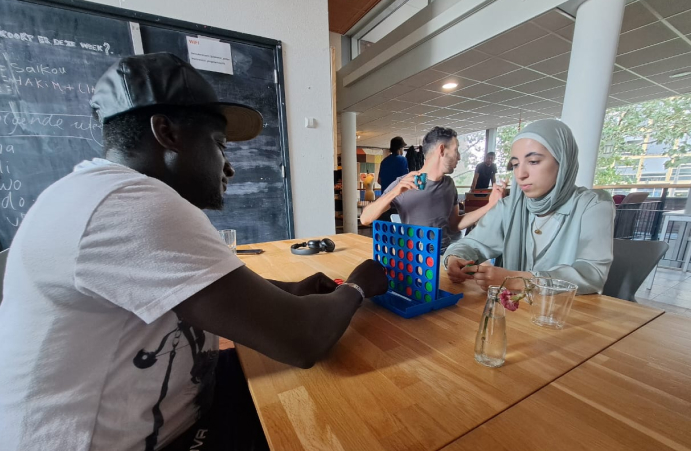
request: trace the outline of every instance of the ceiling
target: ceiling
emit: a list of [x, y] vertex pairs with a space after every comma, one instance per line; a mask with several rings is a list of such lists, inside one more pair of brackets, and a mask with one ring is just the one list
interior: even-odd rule
[[[391, 137], [401, 134], [408, 143], [416, 143], [428, 130], [437, 125], [453, 128], [460, 134], [527, 121], [561, 116], [574, 24], [572, 17], [555, 9], [413, 76], [350, 107], [345, 111], [357, 111], [358, 146], [388, 147]], [[636, 0], [626, 6], [608, 105], [612, 107], [691, 92], [691, 74], [681, 78], [669, 78], [675, 74], [691, 70], [691, 0]], [[451, 81], [458, 83], [458, 87], [449, 91], [443, 90], [442, 85]]]
[[352, 28], [368, 12], [382, 0], [328, 0], [329, 31], [343, 35]]

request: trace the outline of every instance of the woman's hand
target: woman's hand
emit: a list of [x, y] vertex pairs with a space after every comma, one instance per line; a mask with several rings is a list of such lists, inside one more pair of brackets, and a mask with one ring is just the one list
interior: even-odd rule
[[[499, 267], [484, 265], [479, 265], [476, 267], [472, 267], [475, 272], [473, 277], [478, 285], [485, 291], [491, 286], [500, 286], [507, 277], [522, 277], [528, 279], [534, 277], [530, 272], [512, 271]], [[510, 290], [518, 290], [523, 289], [524, 286], [521, 280], [509, 280], [505, 286]]]
[[[455, 283], [461, 283], [467, 280], [473, 279], [472, 275], [467, 273], [472, 273], [475, 267], [474, 262], [469, 260], [465, 260], [455, 256], [449, 256], [447, 262], [447, 272], [450, 280]], [[472, 265], [474, 266], [467, 266]]]

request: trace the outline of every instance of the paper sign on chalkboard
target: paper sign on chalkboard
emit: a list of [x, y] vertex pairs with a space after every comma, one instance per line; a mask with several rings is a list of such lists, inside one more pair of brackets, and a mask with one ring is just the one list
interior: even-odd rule
[[232, 57], [230, 44], [209, 39], [187, 36], [186, 39], [190, 64], [197, 69], [233, 75]]

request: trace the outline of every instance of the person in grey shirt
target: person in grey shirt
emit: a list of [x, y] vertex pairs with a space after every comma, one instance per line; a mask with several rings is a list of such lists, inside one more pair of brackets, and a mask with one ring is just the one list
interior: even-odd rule
[[[443, 261], [452, 282], [462, 282], [473, 279], [485, 290], [492, 285], [501, 285], [506, 277], [515, 276], [530, 278], [535, 276], [562, 279], [578, 285], [578, 294], [602, 292], [613, 258], [613, 228], [615, 209], [610, 195], [604, 191], [575, 187], [575, 181], [578, 170], [578, 147], [571, 131], [567, 125], [557, 120], [550, 119], [534, 122], [527, 126], [514, 138], [511, 151], [514, 179], [510, 197], [503, 199], [485, 216], [468, 236], [450, 246], [446, 251]], [[503, 254], [503, 268], [476, 264]], [[522, 289], [522, 281], [516, 280], [506, 285], [511, 289]]]
[[[453, 172], [459, 160], [457, 132], [449, 128], [435, 127], [424, 137], [422, 149], [425, 157], [425, 163], [420, 171], [415, 171], [396, 179], [379, 199], [365, 208], [360, 217], [362, 225], [369, 225], [392, 206], [398, 210], [402, 223], [430, 227], [442, 228], [442, 252], [449, 244], [453, 235], [475, 223], [496, 204], [503, 194], [503, 184], [496, 184], [487, 205], [463, 216], [459, 216], [458, 196], [453, 179], [447, 175]], [[425, 189], [420, 191], [414, 182], [414, 175], [427, 173], [427, 181]]]

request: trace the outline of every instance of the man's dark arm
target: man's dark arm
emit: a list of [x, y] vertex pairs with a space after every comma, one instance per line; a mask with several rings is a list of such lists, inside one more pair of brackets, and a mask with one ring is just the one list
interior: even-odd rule
[[266, 280], [284, 291], [297, 296], [303, 296], [311, 294], [323, 294], [333, 292], [338, 285], [323, 273], [319, 272], [308, 277], [298, 282], [287, 282], [271, 280]]
[[[356, 288], [346, 285], [326, 294], [312, 294], [304, 296], [297, 296], [285, 291], [243, 266], [233, 271], [181, 303], [173, 309], [179, 317], [194, 326], [247, 346], [276, 360], [303, 368], [310, 367], [334, 345], [346, 330], [352, 317], [362, 302], [362, 295]], [[387, 280], [384, 267], [372, 260], [366, 260], [355, 268], [346, 281], [358, 285], [367, 298], [387, 291]], [[304, 280], [319, 280], [323, 277], [318, 274]]]
[[476, 171], [474, 175], [473, 182], [472, 180], [471, 187], [471, 191], [475, 189], [478, 179], [479, 175], [477, 171]]

